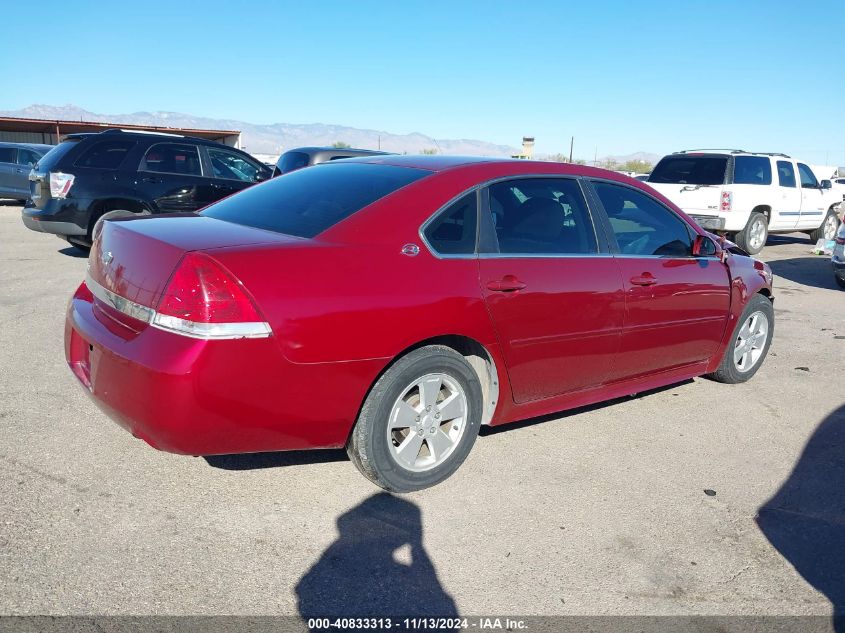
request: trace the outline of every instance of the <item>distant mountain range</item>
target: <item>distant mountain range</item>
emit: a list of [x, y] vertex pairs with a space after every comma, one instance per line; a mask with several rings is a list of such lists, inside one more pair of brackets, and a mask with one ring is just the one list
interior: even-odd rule
[[[243, 147], [252, 154], [277, 155], [287, 149], [304, 146], [327, 146], [337, 142], [343, 142], [355, 147], [378, 149], [391, 152], [415, 154], [435, 150], [442, 154], [506, 157], [521, 153], [520, 148], [471, 139], [437, 139], [421, 133], [395, 134], [385, 131], [319, 123], [305, 124], [276, 123], [272, 124], [257, 124], [231, 119], [215, 119], [168, 111], [140, 112], [129, 114], [98, 114], [71, 104], [60, 106], [34, 104], [18, 110], [0, 112], [0, 116], [57, 120], [101, 122], [178, 128], [240, 130]], [[655, 164], [661, 155], [643, 152], [628, 155], [599, 157], [599, 163], [612, 160], [619, 164], [632, 160], [641, 160]], [[545, 155], [537, 155], [539, 159], [549, 158]]]
[[214, 119], [173, 112], [138, 112], [130, 114], [98, 114], [73, 105], [58, 106], [42, 105], [32, 105], [22, 109], [13, 111], [0, 111], [0, 116], [78, 121], [102, 122], [203, 129], [240, 130], [242, 134], [242, 144], [247, 151], [256, 154], [277, 154], [289, 148], [312, 145], [317, 146], [331, 145], [336, 142], [343, 142], [355, 147], [376, 149], [380, 146], [382, 150], [392, 152], [420, 153], [424, 150], [433, 150], [446, 154], [495, 156], [510, 156], [520, 152], [517, 148], [471, 139], [437, 139], [421, 133], [395, 134], [383, 131], [317, 123], [311, 124], [299, 124], [279, 123], [264, 125], [229, 119]]

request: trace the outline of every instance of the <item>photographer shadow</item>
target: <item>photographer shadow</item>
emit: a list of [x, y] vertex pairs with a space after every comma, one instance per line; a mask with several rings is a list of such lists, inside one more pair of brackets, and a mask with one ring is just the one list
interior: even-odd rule
[[815, 430], [790, 476], [774, 496], [758, 510], [757, 524], [768, 540], [805, 580], [830, 600], [833, 607], [835, 632], [845, 633], [845, 405], [828, 416]]
[[312, 618], [359, 617], [458, 617], [455, 602], [440, 584], [434, 567], [422, 543], [421, 509], [410, 501], [383, 492], [372, 496], [337, 519], [339, 536], [300, 580], [295, 588], [300, 616], [306, 621]]

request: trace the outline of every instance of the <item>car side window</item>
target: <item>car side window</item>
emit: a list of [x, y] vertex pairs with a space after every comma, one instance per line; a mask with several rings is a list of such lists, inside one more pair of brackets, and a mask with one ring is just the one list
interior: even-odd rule
[[474, 254], [476, 244], [477, 214], [477, 195], [474, 191], [462, 197], [440, 213], [425, 227], [424, 234], [426, 239], [433, 250], [439, 254], [447, 255], [458, 254]]
[[9, 163], [14, 164], [16, 161], [16, 152], [15, 148], [11, 147], [0, 147], [0, 163]]
[[687, 224], [673, 212], [649, 196], [634, 189], [605, 182], [593, 182], [594, 188], [607, 214], [612, 231], [622, 255], [673, 257], [689, 257], [692, 253], [692, 238]]
[[82, 167], [109, 169], [118, 169], [129, 151], [136, 143], [132, 141], [105, 141], [96, 143], [86, 150], [75, 163], [75, 166]]
[[803, 188], [819, 188], [819, 184], [813, 172], [807, 165], [800, 163], [797, 164], [802, 189]]
[[39, 155], [31, 150], [23, 148], [19, 148], [18, 151], [17, 164], [24, 166], [28, 166], [32, 167], [37, 163], [40, 157]]
[[255, 182], [257, 176], [260, 171], [260, 167], [258, 164], [248, 160], [238, 153], [227, 150], [210, 147], [206, 147], [214, 175], [217, 178], [236, 180], [248, 182]]
[[778, 181], [780, 186], [785, 187], [796, 187], [796, 181], [794, 168], [791, 162], [787, 161], [777, 161]]
[[142, 171], [198, 176], [202, 176], [199, 154], [196, 146], [187, 144], [167, 143], [162, 143], [151, 146], [147, 151], [139, 168]]
[[598, 253], [594, 227], [580, 186], [576, 180], [564, 178], [527, 178], [504, 181], [489, 186], [489, 209], [498, 245], [498, 252], [503, 254], [546, 255], [573, 255]]

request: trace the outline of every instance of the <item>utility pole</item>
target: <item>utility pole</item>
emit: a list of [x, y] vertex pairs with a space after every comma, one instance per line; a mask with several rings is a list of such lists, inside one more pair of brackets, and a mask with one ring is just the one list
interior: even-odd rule
[[593, 165], [596, 166], [597, 166], [597, 147], [596, 145], [595, 149]]
[[378, 149], [381, 150], [381, 142], [380, 135], [378, 135]]
[[571, 136], [570, 150], [569, 157], [569, 163], [571, 164], [573, 161], [573, 156], [574, 140], [574, 136]]

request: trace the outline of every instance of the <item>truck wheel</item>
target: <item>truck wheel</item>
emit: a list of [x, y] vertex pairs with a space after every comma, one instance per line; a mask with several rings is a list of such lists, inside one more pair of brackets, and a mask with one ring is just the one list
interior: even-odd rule
[[839, 222], [834, 208], [830, 208], [828, 212], [820, 226], [815, 230], [809, 233], [810, 239], [812, 242], [816, 242], [820, 239], [823, 239], [827, 241], [834, 239], [838, 230]]
[[745, 227], [741, 232], [737, 233], [735, 242], [738, 246], [752, 255], [760, 252], [766, 243], [768, 235], [768, 221], [764, 214], [757, 212], [753, 212], [750, 216], [748, 222]]

